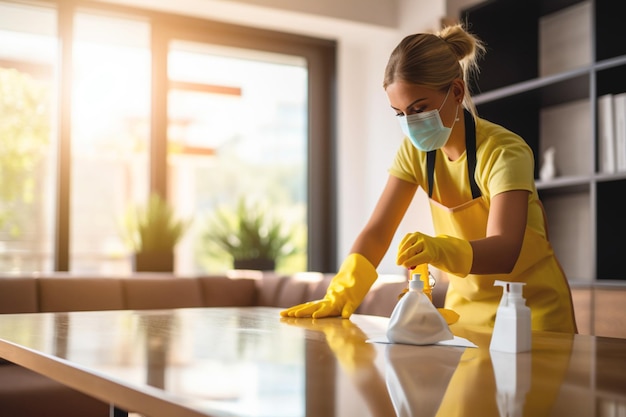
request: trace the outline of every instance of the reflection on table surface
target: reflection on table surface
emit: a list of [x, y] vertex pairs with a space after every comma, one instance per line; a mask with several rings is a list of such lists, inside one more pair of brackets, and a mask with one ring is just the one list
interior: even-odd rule
[[533, 352], [518, 354], [489, 353], [489, 333], [474, 329], [451, 327], [454, 333], [477, 344], [478, 348], [397, 345], [370, 342], [384, 337], [388, 318], [355, 315], [349, 320], [280, 318], [278, 308], [226, 308], [26, 314], [0, 315], [0, 356], [27, 367], [124, 409], [149, 416], [270, 416], [274, 417], [391, 416], [623, 416], [626, 409], [626, 340], [551, 333], [533, 333]]

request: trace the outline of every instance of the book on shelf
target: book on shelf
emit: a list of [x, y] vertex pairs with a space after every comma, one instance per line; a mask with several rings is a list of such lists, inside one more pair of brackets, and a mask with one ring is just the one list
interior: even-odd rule
[[545, 76], [578, 68], [591, 64], [592, 60], [592, 9], [590, 1], [584, 1], [543, 17], [539, 21], [539, 76]]
[[615, 143], [616, 161], [616, 171], [626, 171], [626, 92], [617, 94], [613, 95], [613, 110]]
[[616, 171], [615, 131], [613, 103], [613, 94], [606, 94], [599, 97], [597, 103], [598, 119], [598, 154], [599, 172], [604, 173], [612, 173]]

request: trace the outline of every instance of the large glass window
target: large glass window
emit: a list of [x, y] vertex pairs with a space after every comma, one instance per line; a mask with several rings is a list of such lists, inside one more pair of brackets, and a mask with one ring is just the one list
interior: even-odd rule
[[283, 226], [283, 233], [292, 233], [292, 245], [297, 247], [297, 254], [279, 259], [276, 269], [290, 272], [306, 270], [307, 134], [307, 69], [305, 60], [301, 57], [187, 42], [177, 41], [171, 43], [168, 59], [169, 94], [168, 99], [168, 142], [169, 194], [181, 213], [194, 217], [193, 227], [177, 250], [177, 269], [183, 273], [217, 272], [234, 267], [232, 255], [214, 250], [207, 238], [215, 210], [235, 210], [243, 198], [251, 210], [266, 210], [267, 216], [279, 219]]
[[20, 273], [26, 271], [49, 271], [53, 268], [54, 192], [56, 165], [55, 104], [56, 100], [55, 83], [57, 51], [56, 26], [57, 13], [54, 9], [20, 4], [0, 3], [0, 271]]
[[153, 191], [168, 198], [178, 217], [193, 219], [192, 225], [176, 248], [175, 274], [219, 273], [234, 266], [232, 256], [209, 249], [206, 236], [216, 211], [234, 209], [243, 201], [253, 210], [264, 210], [290, 233], [290, 244], [296, 254], [280, 259], [275, 268], [280, 272], [334, 270], [335, 230], [332, 114], [335, 46], [333, 42], [111, 4], [86, 2], [0, 0], [0, 270], [17, 272], [69, 271], [78, 275], [124, 275], [132, 272], [133, 250], [125, 239], [124, 218], [131, 206], [145, 205]]

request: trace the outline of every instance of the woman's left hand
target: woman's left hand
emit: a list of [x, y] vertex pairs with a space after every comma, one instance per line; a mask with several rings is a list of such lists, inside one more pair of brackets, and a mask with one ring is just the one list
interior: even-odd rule
[[461, 277], [464, 277], [470, 273], [473, 261], [473, 250], [471, 244], [466, 240], [460, 239], [446, 235], [440, 235], [435, 238], [419, 232], [414, 232], [406, 235], [402, 240], [399, 245], [396, 263], [410, 269], [422, 264], [430, 264], [442, 270]]

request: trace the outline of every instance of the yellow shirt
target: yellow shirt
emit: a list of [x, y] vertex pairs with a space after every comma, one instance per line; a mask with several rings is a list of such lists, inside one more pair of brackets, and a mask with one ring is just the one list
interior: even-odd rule
[[[475, 180], [488, 206], [492, 197], [503, 192], [515, 190], [529, 190], [529, 212], [527, 225], [545, 237], [543, 214], [539, 202], [534, 180], [534, 156], [530, 147], [521, 137], [501, 126], [483, 119], [476, 118], [476, 162]], [[448, 207], [455, 207], [472, 200], [471, 190], [467, 170], [467, 156], [465, 152], [455, 161], [450, 161], [443, 152], [437, 151], [432, 199]], [[404, 139], [388, 172], [398, 178], [416, 184], [428, 191], [426, 153], [415, 148], [408, 138]]]

